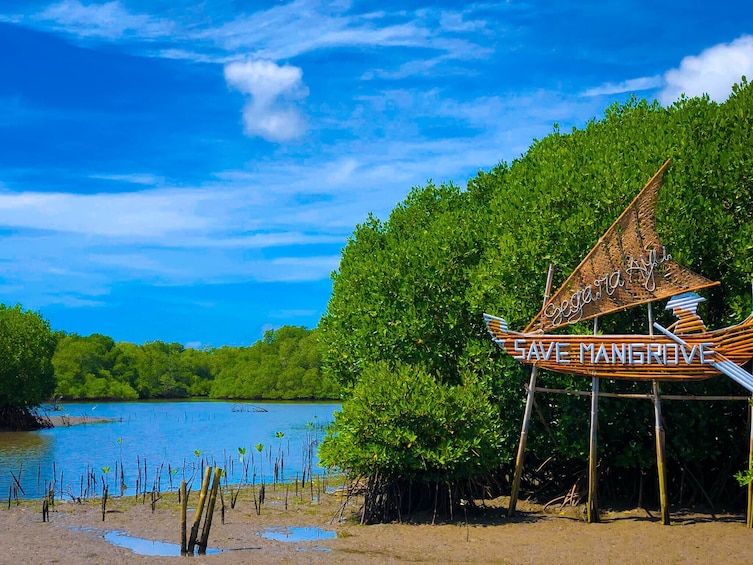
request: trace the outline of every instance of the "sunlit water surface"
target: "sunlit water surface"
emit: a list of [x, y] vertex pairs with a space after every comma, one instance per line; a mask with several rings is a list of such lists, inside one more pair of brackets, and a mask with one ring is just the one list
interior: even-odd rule
[[158, 479], [160, 490], [176, 488], [182, 479], [200, 482], [201, 468], [206, 465], [216, 465], [225, 469], [228, 483], [273, 481], [276, 464], [279, 481], [291, 481], [311, 471], [318, 474], [316, 449], [339, 404], [325, 403], [240, 403], [217, 401], [156, 401], [150, 402], [94, 403], [63, 404], [62, 411], [50, 412], [51, 416], [84, 416], [89, 419], [108, 418], [108, 422], [56, 427], [35, 432], [0, 432], [0, 496], [41, 497], [54, 479], [56, 490], [66, 496], [96, 495], [104, 480], [112, 494], [128, 494], [135, 494], [136, 483], [140, 480], [140, 491], [152, 489]]

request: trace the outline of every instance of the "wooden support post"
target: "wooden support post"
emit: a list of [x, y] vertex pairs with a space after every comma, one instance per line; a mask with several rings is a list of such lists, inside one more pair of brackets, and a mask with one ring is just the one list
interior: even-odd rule
[[659, 388], [658, 381], [653, 381], [653, 397], [655, 417], [655, 427], [657, 458], [657, 464], [661, 510], [662, 522], [663, 525], [670, 525], [670, 520], [667, 496], [665, 458], [665, 443], [664, 430], [661, 421], [661, 410]]
[[508, 511], [508, 516], [513, 516], [515, 512], [523, 466], [525, 458], [525, 452], [533, 404], [537, 373], [537, 367], [533, 366], [531, 373], [529, 383], [527, 390], [527, 397], [517, 455]]
[[187, 534], [186, 530], [187, 522], [187, 508], [188, 504], [187, 487], [186, 481], [182, 480], [180, 487], [180, 495], [181, 511], [180, 515], [181, 525], [181, 555], [187, 554]]
[[597, 499], [598, 478], [597, 475], [597, 464], [598, 460], [597, 453], [598, 408], [599, 386], [601, 380], [595, 376], [592, 380], [591, 411], [589, 453], [589, 491], [588, 498], [587, 519], [589, 523], [595, 523], [599, 522], [599, 517]]
[[[538, 369], [535, 365], [532, 369], [527, 390], [526, 403], [519, 444], [518, 448], [508, 511], [508, 516], [513, 516], [515, 512], [522, 473], [525, 457], [525, 452], [531, 416], [534, 400], [534, 394], [536, 386], [536, 381]], [[548, 300], [551, 289], [554, 265], [550, 264], [547, 276], [544, 298], [544, 306]]]
[[[592, 381], [591, 406], [590, 433], [589, 440], [589, 485], [587, 515], [587, 520], [590, 524], [599, 522], [599, 518], [597, 498], [598, 481], [597, 470], [598, 457], [597, 450], [598, 416], [598, 402], [600, 379], [593, 376]], [[596, 335], [598, 330], [598, 317], [594, 319], [593, 328], [594, 335]]]

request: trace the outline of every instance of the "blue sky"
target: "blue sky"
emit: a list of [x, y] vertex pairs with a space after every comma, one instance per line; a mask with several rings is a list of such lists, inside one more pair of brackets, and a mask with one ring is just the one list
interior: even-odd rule
[[753, 7], [749, 1], [549, 1], [469, 3], [439, 2], [172, 0], [60, 1], [2, 0], [0, 12], [0, 301], [41, 312], [55, 329], [82, 334], [101, 333], [136, 344], [160, 339], [192, 346], [251, 345], [269, 328], [290, 324], [314, 327], [326, 308], [331, 290], [330, 275], [351, 232], [371, 212], [383, 219], [413, 186], [450, 180], [462, 186], [478, 171], [523, 155], [534, 139], [547, 135], [556, 121], [562, 128], [579, 127], [631, 93], [669, 105], [683, 92], [723, 101], [741, 74], [753, 79]]

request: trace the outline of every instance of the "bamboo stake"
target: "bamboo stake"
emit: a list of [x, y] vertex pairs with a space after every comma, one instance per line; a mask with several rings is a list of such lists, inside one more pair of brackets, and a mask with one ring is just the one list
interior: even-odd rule
[[[508, 511], [508, 516], [513, 516], [515, 512], [522, 473], [525, 457], [525, 452], [535, 391], [538, 368], [534, 365], [531, 371], [529, 383], [526, 393], [527, 394], [524, 415], [518, 449]], [[552, 283], [554, 264], [550, 263], [547, 277], [543, 303], [545, 307], [549, 297]]]
[[200, 524], [201, 517], [205, 503], [211, 475], [211, 467], [207, 466], [205, 472], [194, 517], [194, 519], [190, 534], [188, 545], [188, 553], [193, 554]]
[[198, 554], [202, 555], [206, 553], [207, 544], [217, 497], [218, 490], [223, 469], [215, 468], [214, 476], [205, 519], [200, 542], [199, 543]]
[[[598, 463], [597, 448], [598, 416], [598, 404], [600, 380], [598, 377], [592, 377], [591, 409], [590, 431], [589, 446], [589, 488], [587, 514], [587, 519], [588, 523], [595, 523], [599, 522], [597, 498], [598, 481], [597, 472], [597, 461]], [[596, 335], [598, 328], [598, 318], [595, 317], [593, 327], [594, 335]]]
[[658, 381], [653, 381], [653, 387], [655, 422], [655, 426], [657, 461], [662, 521], [662, 525], [670, 525], [670, 520], [667, 497], [665, 458], [665, 433], [661, 421], [661, 410], [659, 388]]
[[180, 485], [181, 513], [180, 517], [181, 521], [181, 555], [187, 554], [187, 534], [186, 530], [187, 522], [187, 508], [188, 504], [187, 489], [187, 484], [185, 480], [183, 480]]

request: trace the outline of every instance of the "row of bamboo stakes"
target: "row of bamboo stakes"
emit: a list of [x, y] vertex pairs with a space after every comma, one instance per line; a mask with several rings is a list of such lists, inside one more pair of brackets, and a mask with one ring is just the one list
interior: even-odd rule
[[[660, 390], [658, 381], [652, 381], [652, 392], [648, 394], [636, 394], [604, 393], [599, 391], [599, 377], [592, 377], [592, 392], [540, 388], [536, 386], [538, 367], [533, 365], [527, 389], [526, 403], [518, 448], [507, 516], [513, 516], [515, 512], [524, 462], [535, 392], [543, 392], [582, 395], [590, 395], [591, 402], [589, 448], [589, 468], [587, 512], [587, 522], [592, 523], [599, 522], [597, 497], [598, 475], [597, 470], [598, 396], [624, 398], [647, 398], [653, 400], [655, 419], [655, 435], [657, 458], [657, 466], [661, 512], [661, 521], [663, 525], [670, 525], [665, 462], [665, 431], [662, 423]], [[748, 467], [749, 473], [753, 477], [753, 400], [748, 397], [731, 396], [719, 397], [702, 397], [667, 395], [665, 399], [680, 400], [745, 400], [751, 403], [750, 416], [751, 426], [750, 430]], [[747, 528], [753, 528], [753, 481], [748, 482], [746, 522]], [[544, 305], [548, 301], [551, 290], [554, 265], [550, 264], [545, 288]], [[653, 335], [653, 313], [649, 302], [648, 307], [649, 327], [650, 335]], [[598, 318], [594, 318], [594, 335], [598, 330]]]

